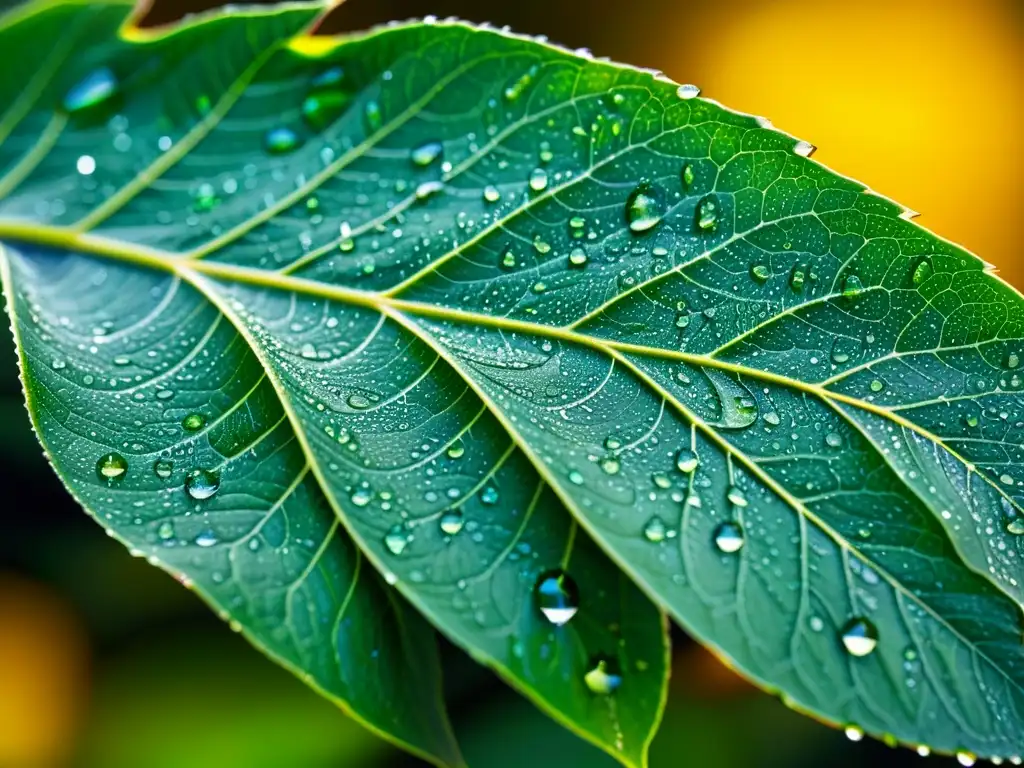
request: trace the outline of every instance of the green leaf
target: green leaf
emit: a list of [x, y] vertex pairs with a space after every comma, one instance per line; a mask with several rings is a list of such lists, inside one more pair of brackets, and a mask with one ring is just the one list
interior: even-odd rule
[[[59, 255], [21, 241], [8, 247], [8, 289], [30, 413], [59, 474], [78, 499], [119, 539], [190, 583], [255, 644], [332, 696], [370, 726], [442, 763], [460, 762], [442, 710], [431, 633], [362, 563], [361, 551], [434, 625], [576, 732], [632, 765], [642, 765], [662, 709], [667, 675], [667, 638], [663, 615], [585, 536], [515, 443], [465, 382], [424, 343], [381, 313], [279, 293], [258, 299], [260, 318], [247, 325], [228, 287], [157, 270], [66, 249]], [[159, 187], [174, 197], [173, 176], [194, 162], [216, 186], [187, 171], [188, 204], [168, 221], [166, 208], [136, 216], [126, 246], [145, 249], [143, 229], [188, 237], [196, 226], [224, 231], [239, 203], [252, 214], [310, 138], [279, 123], [282, 109], [298, 115], [294, 83], [303, 82], [313, 98], [335, 110], [351, 98], [338, 92], [338, 79], [358, 76], [289, 51], [280, 12], [216, 17], [142, 44], [111, 39], [106, 50], [85, 49], [89, 66], [61, 65], [68, 81], [25, 108], [15, 125], [4, 212], [51, 200], [50, 214], [113, 222]], [[15, 158], [21, 129], [44, 104], [54, 127]], [[538, 605], [540, 585], [565, 590], [566, 605]], [[68, 192], [55, 200], [31, 189], [59, 190], [69, 167]], [[301, 162], [313, 175], [324, 163], [319, 151]], [[613, 697], [591, 689], [616, 686], [621, 675], [629, 679]], [[317, 205], [302, 202], [302, 214], [325, 220]], [[291, 14], [308, 24], [310, 11], [298, 6]], [[240, 134], [255, 142], [238, 156]], [[231, 57], [232, 39], [246, 49]]]
[[[72, 52], [32, 87], [0, 85], [0, 103], [11, 104], [0, 124], [0, 240], [8, 243], [6, 288], [19, 340], [30, 410], [60, 474], [95, 515], [111, 508], [119, 535], [175, 570], [214, 575], [194, 529], [166, 548], [153, 535], [159, 510], [129, 511], [144, 472], [100, 482], [95, 462], [117, 450], [133, 468], [164, 451], [185, 450], [184, 469], [210, 468], [272, 426], [283, 448], [255, 461], [309, 463], [302, 519], [331, 507], [361, 552], [435, 625], [570, 727], [630, 764], [640, 764], [662, 706], [665, 664], [660, 615], [626, 577], [745, 675], [824, 721], [912, 745], [1000, 758], [1024, 754], [1024, 520], [1023, 300], [980, 260], [912, 223], [905, 210], [809, 160], [810, 146], [656, 76], [459, 22], [408, 24], [342, 40], [238, 31], [280, 15], [215, 18], [147, 42], [116, 40]], [[240, 515], [282, 485], [241, 455], [221, 468], [221, 490], [192, 509], [177, 475], [167, 499], [182, 506], [181, 524], [209, 523], [219, 542], [241, 540], [254, 524]], [[567, 572], [579, 587], [580, 614], [553, 629], [539, 613], [534, 587], [549, 571]], [[67, 96], [98, 71], [117, 84], [99, 104], [67, 114]], [[42, 13], [85, 17], [81, 7], [53, 6], [1, 31], [13, 40]], [[160, 403], [152, 375], [174, 377], [175, 395]], [[199, 434], [183, 434], [181, 421], [195, 411], [207, 419]], [[359, 668], [364, 655], [338, 653]]]

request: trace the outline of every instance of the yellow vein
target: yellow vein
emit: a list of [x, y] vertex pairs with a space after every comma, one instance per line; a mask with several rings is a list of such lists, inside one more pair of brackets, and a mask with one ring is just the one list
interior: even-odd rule
[[25, 154], [8, 172], [0, 181], [0, 200], [9, 195], [26, 178], [34, 171], [57, 142], [67, 122], [67, 115], [62, 112], [56, 112], [51, 117], [47, 125], [30, 151]]

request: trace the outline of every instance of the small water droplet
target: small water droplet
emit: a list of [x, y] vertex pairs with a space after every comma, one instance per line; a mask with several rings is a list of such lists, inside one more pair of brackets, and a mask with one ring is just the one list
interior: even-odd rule
[[660, 543], [666, 538], [667, 532], [667, 527], [665, 521], [656, 515], [648, 520], [644, 527], [643, 532], [644, 537], [649, 541], [653, 543]]
[[106, 67], [103, 67], [92, 72], [72, 88], [66, 95], [63, 101], [64, 109], [70, 113], [74, 113], [94, 107], [107, 101], [117, 93], [118, 83], [113, 71]]
[[609, 695], [613, 693], [621, 686], [623, 679], [614, 661], [602, 657], [595, 660], [592, 667], [584, 676], [585, 684], [591, 692], [601, 695]]
[[493, 506], [497, 504], [500, 498], [499, 490], [493, 486], [487, 486], [480, 491], [480, 499], [481, 503], [487, 506]]
[[292, 129], [285, 127], [278, 127], [267, 132], [264, 138], [264, 147], [268, 153], [277, 155], [289, 153], [298, 147], [299, 143], [299, 139], [296, 133]]
[[400, 524], [395, 524], [386, 534], [384, 538], [384, 543], [387, 549], [394, 555], [401, 555], [408, 545], [410, 538], [404, 527]]
[[573, 248], [570, 252], [568, 259], [570, 266], [577, 267], [582, 267], [587, 264], [588, 258], [586, 251], [581, 247], [578, 246]]
[[373, 495], [370, 489], [366, 487], [358, 487], [350, 494], [350, 499], [353, 504], [358, 507], [365, 507], [372, 501]]
[[843, 442], [841, 435], [835, 432], [831, 432], [826, 435], [825, 440], [826, 444], [830, 447], [834, 448], [838, 448], [842, 446]]
[[425, 167], [429, 165], [439, 158], [443, 153], [443, 145], [437, 141], [429, 141], [412, 150], [410, 154], [410, 158], [413, 164], [419, 167]]
[[681, 177], [684, 187], [688, 190], [693, 184], [695, 180], [695, 170], [691, 164], [687, 163], [683, 168], [681, 173]]
[[870, 382], [869, 388], [873, 392], [881, 392], [885, 385], [880, 379], [875, 379]]
[[218, 472], [202, 469], [194, 469], [186, 476], [184, 486], [187, 493], [190, 497], [196, 500], [205, 500], [210, 498], [217, 493], [220, 487], [220, 477]]
[[465, 453], [465, 445], [461, 440], [457, 440], [448, 447], [446, 452], [448, 457], [452, 459], [460, 459]]
[[766, 265], [760, 264], [756, 264], [751, 266], [750, 270], [751, 276], [757, 282], [763, 283], [770, 279], [772, 272]]
[[571, 470], [567, 475], [569, 482], [575, 485], [584, 485], [584, 478], [582, 474], [577, 470]]
[[546, 189], [548, 182], [548, 173], [542, 168], [535, 168], [531, 173], [529, 179], [529, 188], [535, 192], [540, 192]]
[[96, 464], [96, 469], [99, 479], [109, 485], [122, 481], [127, 472], [128, 466], [127, 460], [121, 454], [112, 452], [101, 457]]
[[732, 521], [724, 521], [715, 528], [713, 535], [714, 542], [716, 546], [721, 552], [730, 554], [738, 551], [744, 546], [745, 540], [743, 530], [739, 523]]
[[172, 522], [166, 521], [160, 524], [157, 530], [157, 537], [163, 541], [167, 541], [173, 538], [175, 533]]
[[738, 507], [745, 507], [748, 505], [748, 501], [742, 489], [737, 486], [731, 486], [727, 492], [727, 498], [730, 503]]
[[844, 279], [842, 291], [842, 295], [845, 297], [853, 297], [858, 295], [864, 291], [864, 286], [859, 276], [855, 274], [849, 274]]
[[1006, 367], [1012, 369], [1019, 367], [1020, 360], [1018, 354], [1014, 352], [1010, 352], [1007, 357], [1006, 363]]
[[95, 171], [97, 166], [95, 158], [90, 155], [81, 155], [76, 162], [76, 169], [79, 174], [86, 176], [92, 175]]
[[605, 457], [600, 462], [601, 469], [607, 474], [613, 475], [619, 473], [621, 466], [619, 460], [614, 457]]
[[686, 474], [691, 474], [696, 470], [699, 464], [699, 458], [695, 452], [690, 449], [682, 449], [677, 453], [676, 460], [676, 465], [679, 470]]
[[368, 397], [360, 393], [352, 393], [347, 398], [346, 402], [349, 407], [358, 410], [364, 410], [370, 407], [371, 403]]
[[867, 619], [862, 617], [856, 617], [849, 620], [840, 631], [840, 638], [847, 652], [855, 657], [865, 657], [874, 651], [878, 642], [877, 628]]
[[864, 731], [859, 727], [855, 725], [849, 725], [844, 728], [844, 732], [846, 736], [850, 741], [857, 742], [861, 741], [864, 736]]
[[173, 462], [168, 459], [159, 459], [154, 462], [153, 467], [154, 474], [161, 479], [167, 479], [171, 476], [173, 469]]
[[420, 183], [416, 188], [414, 193], [417, 200], [423, 201], [440, 192], [444, 189], [443, 181], [435, 180]]
[[790, 278], [790, 286], [794, 292], [801, 292], [804, 286], [806, 278], [806, 274], [803, 267], [798, 265], [793, 268]]
[[975, 764], [977, 760], [976, 756], [969, 751], [961, 749], [956, 752], [956, 758], [960, 765], [969, 768]]
[[1024, 516], [1018, 516], [1008, 521], [1006, 527], [1007, 532], [1013, 535], [1024, 535]]
[[490, 203], [494, 203], [499, 201], [501, 197], [500, 191], [493, 185], [487, 185], [483, 191], [483, 197], [486, 202]]
[[919, 745], [916, 749], [917, 754], [922, 757], [926, 757], [931, 754], [931, 750], [928, 746], [924, 745]]
[[794, 153], [802, 157], [809, 157], [815, 149], [813, 145], [804, 140], [800, 140], [794, 145], [793, 149]]
[[685, 100], [692, 99], [700, 95], [700, 88], [692, 84], [683, 84], [678, 87], [677, 92], [678, 97]]
[[185, 416], [181, 423], [183, 428], [187, 431], [194, 432], [199, 430], [205, 426], [207, 419], [202, 413], [192, 413]]
[[705, 197], [698, 205], [696, 211], [696, 224], [699, 229], [706, 232], [712, 231], [716, 229], [718, 221], [718, 206], [713, 197]]
[[569, 622], [576, 614], [579, 608], [579, 598], [578, 589], [572, 577], [560, 569], [541, 574], [535, 588], [535, 597], [538, 608], [547, 620], [556, 626], [562, 626]]
[[381, 110], [379, 105], [374, 99], [366, 102], [363, 115], [365, 127], [367, 133], [373, 133], [381, 129], [383, 122]]
[[443, 513], [440, 519], [440, 528], [445, 535], [453, 536], [459, 533], [464, 527], [464, 514], [459, 510], [453, 509]]
[[925, 282], [932, 275], [933, 269], [931, 263], [926, 259], [918, 263], [914, 270], [912, 277], [913, 285], [918, 286]]
[[629, 196], [626, 203], [626, 219], [631, 232], [640, 233], [648, 231], [657, 225], [661, 220], [662, 215], [661, 204], [657, 197], [653, 188], [648, 184], [642, 182]]
[[218, 540], [216, 536], [212, 531], [206, 530], [197, 535], [194, 541], [197, 546], [205, 548], [211, 547], [217, 544]]

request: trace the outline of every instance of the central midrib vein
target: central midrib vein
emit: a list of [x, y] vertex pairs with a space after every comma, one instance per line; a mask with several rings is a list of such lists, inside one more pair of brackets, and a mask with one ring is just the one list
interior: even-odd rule
[[[849, 405], [885, 418], [941, 446], [971, 471], [975, 471], [972, 463], [948, 446], [942, 438], [890, 409], [811, 383], [704, 355], [628, 343], [577, 332], [572, 326], [551, 326], [505, 317], [406, 300], [384, 292], [367, 291], [329, 284], [281, 273], [207, 260], [191, 259], [175, 253], [66, 228], [0, 219], [0, 241], [22, 242], [85, 253], [177, 275], [188, 281], [189, 275], [203, 275], [242, 284], [298, 293], [333, 300], [382, 312], [389, 310], [416, 316], [457, 322], [546, 337], [584, 346], [606, 353], [611, 349], [623, 353], [674, 360], [697, 366], [714, 368], [799, 390], [823, 400]], [[979, 477], [1015, 506], [1020, 508], [995, 482], [979, 472]]]

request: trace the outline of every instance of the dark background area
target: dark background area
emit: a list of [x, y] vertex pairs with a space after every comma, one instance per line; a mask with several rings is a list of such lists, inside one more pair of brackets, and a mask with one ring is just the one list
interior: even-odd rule
[[[430, 14], [491, 22], [633, 64], [661, 69], [676, 81], [699, 83], [707, 95], [739, 109], [769, 116], [779, 127], [820, 146], [816, 158], [923, 212], [922, 223], [995, 262], [1011, 282], [1024, 283], [1019, 241], [1012, 231], [1024, 202], [1024, 163], [1019, 132], [1024, 116], [1024, 3], [998, 0], [845, 3], [735, 0], [690, 4], [673, 0], [526, 0], [486, 3], [464, 0], [352, 0], [332, 13], [323, 31], [357, 30], [382, 22]], [[51, 766], [174, 768], [414, 766], [421, 764], [375, 739], [230, 632], [191, 593], [102, 534], [62, 489], [33, 438], [20, 394], [9, 333], [0, 336], [0, 503], [4, 525], [0, 540], [0, 768]], [[677, 631], [671, 697], [662, 729], [652, 748], [652, 766], [897, 766], [921, 764], [921, 757], [868, 740], [855, 744], [747, 685]], [[444, 645], [448, 696], [457, 733], [473, 768], [612, 766], [612, 761], [562, 730], [451, 646]], [[157, 1], [146, 23], [162, 23], [210, 3]], [[955, 764], [947, 759], [929, 758], [928, 765]]]

